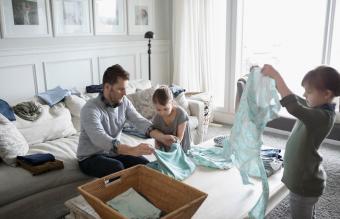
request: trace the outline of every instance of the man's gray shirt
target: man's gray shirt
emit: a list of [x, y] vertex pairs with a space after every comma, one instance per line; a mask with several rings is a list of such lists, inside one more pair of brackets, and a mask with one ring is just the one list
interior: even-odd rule
[[105, 103], [102, 94], [99, 94], [96, 98], [89, 100], [84, 106], [81, 111], [81, 131], [79, 139], [79, 143], [77, 152], [77, 156], [80, 161], [96, 154], [106, 154], [115, 155], [112, 150], [113, 146], [112, 141], [115, 139], [119, 139], [125, 122], [129, 120], [137, 129], [146, 134], [152, 123], [139, 114], [128, 98], [124, 96], [120, 105], [114, 108]]

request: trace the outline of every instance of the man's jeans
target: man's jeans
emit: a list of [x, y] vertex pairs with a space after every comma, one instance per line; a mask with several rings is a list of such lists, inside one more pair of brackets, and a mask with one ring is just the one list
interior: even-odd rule
[[145, 158], [141, 156], [137, 157], [128, 155], [120, 155], [112, 157], [112, 156], [101, 154], [103, 155], [94, 155], [84, 160], [80, 161], [79, 160], [79, 164], [81, 171], [88, 175], [93, 176], [99, 178], [130, 167], [140, 164], [146, 164], [150, 162]]
[[310, 219], [315, 218], [315, 205], [319, 198], [320, 197], [304, 197], [294, 193], [290, 192], [290, 204], [291, 214], [293, 219]]

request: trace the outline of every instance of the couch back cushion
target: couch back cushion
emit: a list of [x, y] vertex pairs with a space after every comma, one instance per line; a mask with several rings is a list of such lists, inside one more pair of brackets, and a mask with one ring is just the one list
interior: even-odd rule
[[13, 166], [15, 165], [16, 157], [26, 155], [29, 149], [28, 143], [26, 141], [24, 137], [15, 126], [15, 125], [4, 116], [0, 113], [0, 158], [7, 164]]
[[71, 118], [71, 114], [69, 110], [65, 106], [62, 102], [50, 107], [47, 105], [41, 105], [41, 114], [39, 118], [33, 122], [22, 119], [16, 115], [16, 121], [14, 122], [16, 126], [25, 138], [30, 146], [31, 145], [41, 143], [46, 141], [60, 138], [67, 137], [76, 133], [76, 131], [72, 123]]
[[[72, 122], [75, 129], [79, 132], [80, 130], [80, 113], [82, 108], [86, 103], [86, 99], [75, 95], [71, 95], [66, 97], [65, 98], [65, 104], [66, 106], [69, 110], [72, 116]], [[98, 95], [97, 93], [96, 95]]]
[[150, 120], [154, 116], [156, 112], [152, 101], [152, 96], [156, 88], [157, 87], [152, 87], [147, 89], [141, 90], [137, 90], [137, 92], [130, 94], [127, 95], [128, 98], [132, 103], [138, 112], [145, 118]]

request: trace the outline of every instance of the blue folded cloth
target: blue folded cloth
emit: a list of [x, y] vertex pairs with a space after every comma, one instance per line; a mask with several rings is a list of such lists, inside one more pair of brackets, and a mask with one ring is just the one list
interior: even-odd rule
[[39, 154], [34, 154], [23, 156], [17, 156], [17, 159], [26, 163], [26, 164], [33, 165], [33, 166], [40, 165], [49, 161], [55, 161], [55, 156], [49, 153], [40, 154], [42, 153]]
[[13, 110], [6, 101], [5, 101], [1, 99], [0, 100], [0, 113], [4, 116], [9, 120], [11, 121], [15, 121], [16, 120]]
[[63, 100], [65, 97], [71, 95], [71, 93], [69, 90], [65, 89], [63, 89], [59, 86], [56, 87], [56, 88], [49, 90], [48, 90], [45, 92], [39, 93], [37, 96], [43, 100], [51, 107], [56, 104]]
[[89, 93], [99, 93], [103, 92], [103, 85], [101, 84], [99, 85], [92, 85], [86, 86], [86, 92]]
[[173, 94], [174, 98], [176, 98], [180, 93], [181, 95], [181, 93], [186, 91], [185, 89], [180, 87], [180, 86], [173, 84], [172, 83], [169, 87]]

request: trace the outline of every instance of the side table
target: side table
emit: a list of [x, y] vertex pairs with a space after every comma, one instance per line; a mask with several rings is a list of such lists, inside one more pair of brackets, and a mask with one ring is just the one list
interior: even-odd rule
[[100, 217], [95, 211], [81, 195], [79, 195], [65, 202], [65, 206], [70, 210], [70, 214], [65, 217], [65, 219], [100, 219]]

